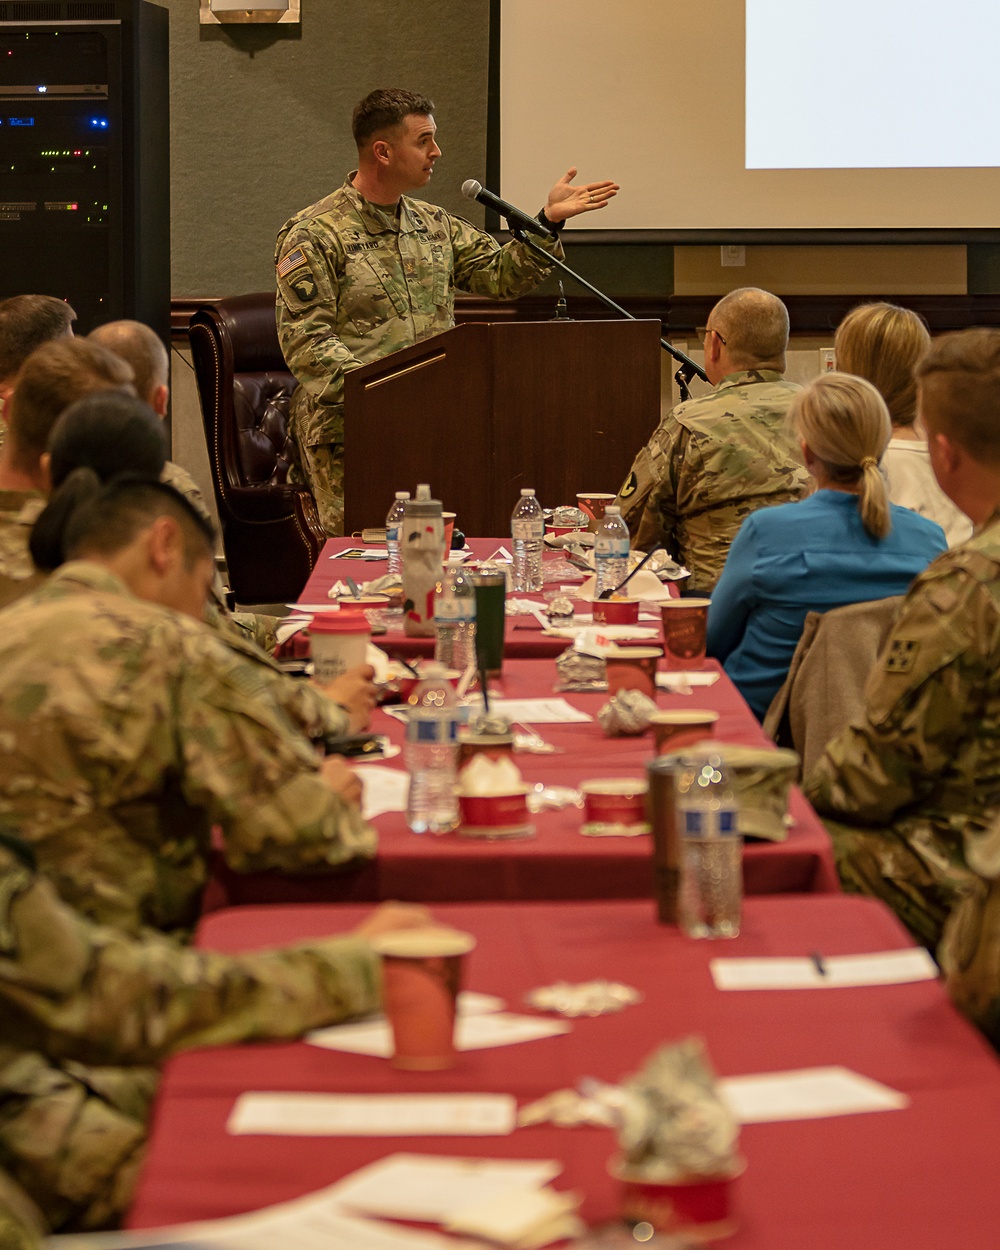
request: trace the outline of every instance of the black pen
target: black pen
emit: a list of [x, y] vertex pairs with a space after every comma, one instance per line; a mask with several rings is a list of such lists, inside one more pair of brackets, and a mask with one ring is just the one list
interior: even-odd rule
[[819, 975], [823, 977], [827, 976], [827, 969], [822, 955], [818, 952], [812, 952], [809, 957]]

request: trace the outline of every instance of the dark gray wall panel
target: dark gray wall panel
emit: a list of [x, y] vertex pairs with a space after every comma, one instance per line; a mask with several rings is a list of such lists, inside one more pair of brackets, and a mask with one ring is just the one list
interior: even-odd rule
[[482, 224], [482, 209], [461, 197], [460, 184], [468, 177], [484, 178], [486, 159], [489, 0], [435, 0], [418, 6], [410, 0], [302, 0], [302, 26], [199, 26], [195, 0], [156, 0], [171, 11], [172, 287], [175, 297], [223, 295], [268, 288], [273, 284], [273, 248], [276, 231], [290, 215], [331, 191], [354, 165], [355, 151], [348, 127], [355, 102], [375, 87], [397, 85], [425, 92], [435, 101], [443, 156], [425, 196]]

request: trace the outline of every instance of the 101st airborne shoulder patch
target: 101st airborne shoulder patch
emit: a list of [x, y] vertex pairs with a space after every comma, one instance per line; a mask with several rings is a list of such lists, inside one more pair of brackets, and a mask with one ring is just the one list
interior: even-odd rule
[[277, 268], [278, 280], [284, 279], [297, 297], [304, 305], [314, 300], [318, 293], [318, 287], [311, 270], [308, 258], [301, 248], [295, 248], [279, 261]]
[[903, 674], [910, 672], [914, 665], [920, 645], [919, 641], [914, 639], [894, 639], [887, 654], [884, 667], [886, 673]]
[[619, 492], [619, 496], [624, 499], [629, 497], [636, 492], [638, 483], [636, 471], [632, 471], [622, 486]]

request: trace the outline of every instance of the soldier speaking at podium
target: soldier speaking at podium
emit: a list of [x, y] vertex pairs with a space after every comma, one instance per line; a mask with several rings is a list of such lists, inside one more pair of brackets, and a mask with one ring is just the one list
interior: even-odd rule
[[[353, 133], [358, 149], [358, 167], [335, 192], [294, 216], [279, 232], [276, 253], [278, 335], [287, 364], [298, 380], [291, 407], [291, 430], [299, 452], [302, 475], [314, 494], [324, 528], [332, 536], [343, 532], [344, 373], [453, 327], [455, 290], [502, 299], [513, 299], [533, 289], [547, 274], [545, 261], [515, 240], [501, 247], [492, 236], [435, 205], [411, 198], [409, 194], [427, 185], [440, 155], [431, 100], [399, 88], [373, 91], [353, 110]], [[619, 188], [611, 181], [572, 186], [576, 170], [571, 168], [551, 189], [537, 220], [552, 230], [548, 249], [561, 256], [558, 231], [568, 218], [605, 207]]]

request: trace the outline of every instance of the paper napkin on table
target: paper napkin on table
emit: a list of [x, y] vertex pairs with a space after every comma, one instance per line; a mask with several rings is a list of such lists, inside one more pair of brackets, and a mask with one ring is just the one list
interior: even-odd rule
[[720, 1092], [741, 1124], [787, 1121], [902, 1109], [909, 1105], [908, 1096], [843, 1067], [829, 1066], [759, 1074], [723, 1079], [718, 1082]]
[[507, 1135], [514, 1130], [516, 1119], [516, 1100], [509, 1094], [340, 1095], [311, 1092], [250, 1092], [239, 1095], [225, 1127], [233, 1135], [354, 1136]]
[[901, 950], [844, 956], [814, 957], [719, 958], [710, 960], [710, 968], [716, 987], [721, 990], [824, 989], [903, 984], [936, 979], [940, 972], [924, 947], [915, 947]]
[[[456, 1023], [455, 1044], [457, 1050], [477, 1050], [538, 1040], [570, 1032], [570, 1025], [540, 1017], [501, 1013], [485, 1015], [460, 1016]], [[391, 1028], [386, 1020], [373, 1020], [334, 1026], [307, 1034], [305, 1040], [312, 1045], [348, 1053], [387, 1058], [393, 1054]]]

